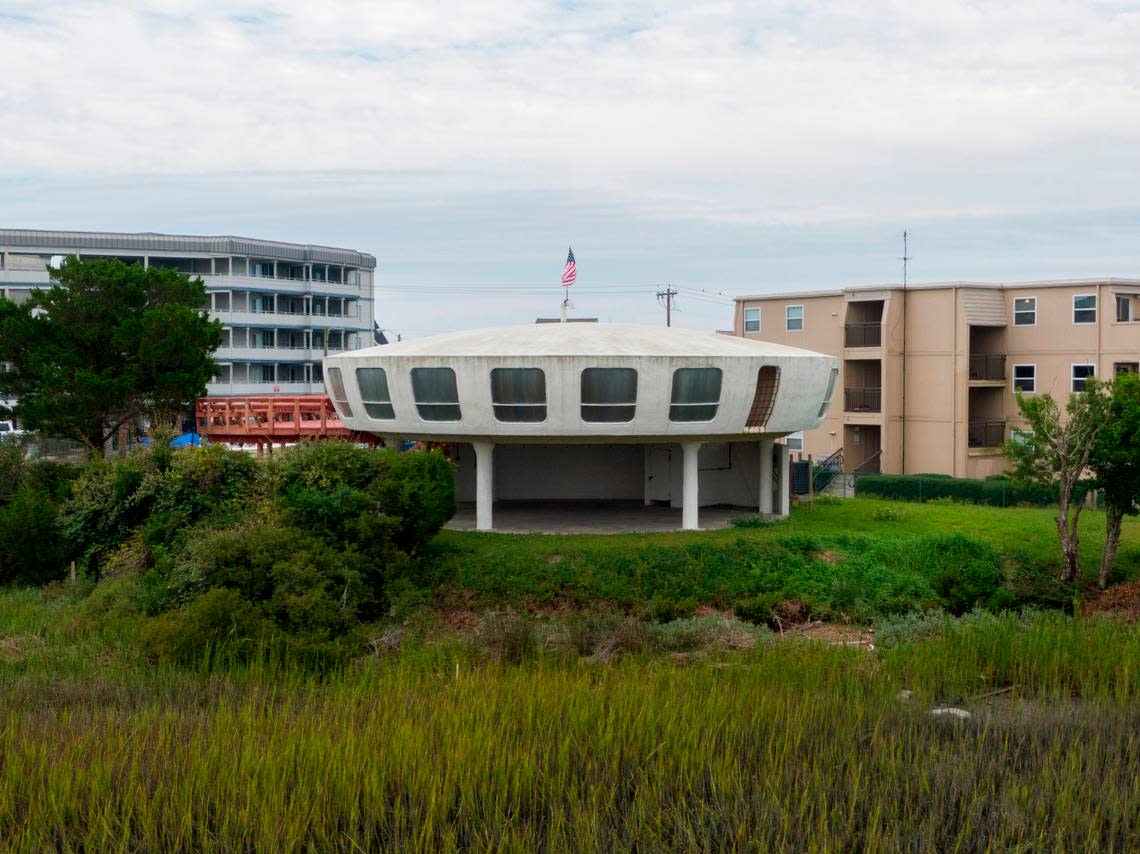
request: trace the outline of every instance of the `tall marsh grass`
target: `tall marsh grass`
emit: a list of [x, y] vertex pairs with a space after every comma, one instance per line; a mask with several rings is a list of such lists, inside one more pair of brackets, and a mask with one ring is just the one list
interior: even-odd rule
[[[1135, 850], [1140, 841], [1140, 683], [1140, 631], [1118, 623], [1009, 617], [957, 622], [929, 640], [876, 653], [804, 642], [774, 642], [684, 666], [669, 656], [632, 655], [605, 663], [539, 654], [516, 666], [478, 657], [460, 642], [416, 646], [321, 677], [256, 665], [205, 674], [108, 660], [110, 646], [93, 646], [87, 665], [49, 679], [56, 643], [69, 644], [67, 630], [0, 663], [0, 847], [16, 850], [276, 851], [281, 850], [896, 850]], [[998, 705], [974, 704], [974, 719], [948, 721], [928, 716], [929, 703], [959, 700], [1008, 686]]]

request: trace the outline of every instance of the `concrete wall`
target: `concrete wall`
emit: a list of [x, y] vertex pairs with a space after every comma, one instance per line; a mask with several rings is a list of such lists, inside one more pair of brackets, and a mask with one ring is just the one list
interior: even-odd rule
[[[600, 352], [596, 355], [402, 355], [409, 350], [406, 342], [328, 358], [326, 367], [341, 367], [352, 413], [343, 420], [350, 428], [385, 436], [404, 436], [446, 441], [470, 441], [477, 438], [545, 444], [551, 440], [587, 443], [623, 441], [635, 444], [684, 439], [728, 440], [754, 433], [747, 426], [759, 369], [768, 364], [781, 368], [780, 388], [764, 433], [781, 436], [819, 424], [818, 413], [835, 360], [811, 353], [794, 354], [783, 351], [771, 355], [667, 356]], [[581, 410], [581, 371], [594, 367], [634, 368], [638, 374], [636, 410], [631, 422], [584, 422]], [[497, 367], [539, 368], [545, 373], [546, 420], [532, 423], [502, 422], [496, 418], [491, 399], [490, 372]], [[716, 367], [722, 370], [721, 396], [715, 418], [704, 422], [671, 421], [669, 415], [673, 373], [679, 368]], [[411, 369], [421, 367], [447, 367], [455, 371], [462, 419], [454, 422], [425, 421], [419, 417], [410, 382]], [[395, 419], [383, 420], [368, 417], [362, 404], [354, 370], [359, 367], [382, 367], [386, 372]], [[428, 339], [413, 344], [427, 346]]]

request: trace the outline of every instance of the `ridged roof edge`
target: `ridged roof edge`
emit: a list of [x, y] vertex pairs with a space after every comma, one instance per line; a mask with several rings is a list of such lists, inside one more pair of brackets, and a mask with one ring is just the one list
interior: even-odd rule
[[147, 232], [137, 233], [93, 232], [20, 229], [0, 229], [0, 247], [28, 249], [60, 250], [62, 255], [70, 251], [95, 250], [121, 250], [167, 252], [196, 252], [219, 255], [253, 256], [286, 261], [330, 263], [374, 269], [378, 263], [374, 255], [349, 249], [310, 244], [299, 244], [234, 236], [211, 236], [177, 235]]

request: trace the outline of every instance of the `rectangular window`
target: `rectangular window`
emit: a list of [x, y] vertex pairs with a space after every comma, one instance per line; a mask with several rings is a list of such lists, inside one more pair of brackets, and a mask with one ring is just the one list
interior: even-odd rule
[[361, 397], [366, 413], [372, 418], [382, 420], [391, 420], [395, 418], [385, 371], [383, 368], [357, 368], [356, 375]]
[[536, 368], [496, 368], [491, 370], [491, 388], [493, 408], [496, 419], [503, 422], [541, 422], [546, 420], [547, 407], [546, 401], [545, 375], [543, 370]]
[[1118, 363], [1114, 363], [1114, 374], [1118, 376], [1124, 374], [1131, 373], [1133, 374], [1140, 373], [1140, 363], [1134, 362], [1122, 362]]
[[1014, 298], [1014, 326], [1034, 326], [1036, 323], [1036, 315], [1037, 301], [1036, 297]]
[[674, 371], [672, 385], [672, 393], [669, 417], [672, 422], [699, 422], [710, 421], [716, 416], [721, 392], [722, 372], [720, 368], [682, 368]]
[[1096, 322], [1096, 303], [1097, 299], [1096, 295], [1074, 295], [1072, 299], [1073, 301], [1073, 324], [1091, 324]]
[[1116, 295], [1115, 299], [1116, 307], [1116, 318], [1117, 322], [1131, 322], [1133, 319], [1133, 298], [1129, 295]]
[[628, 422], [634, 420], [637, 392], [637, 371], [630, 368], [586, 368], [581, 373], [581, 417], [584, 422]]
[[456, 377], [453, 369], [446, 367], [440, 368], [412, 368], [411, 375], [413, 394], [420, 417], [426, 421], [461, 421], [461, 412], [458, 400]]
[[804, 306], [802, 305], [790, 305], [786, 306], [786, 331], [802, 331], [804, 328]]
[[1013, 373], [1012, 375], [1013, 389], [1015, 392], [1020, 391], [1027, 394], [1035, 392], [1036, 369], [1034, 364], [1016, 364], [1012, 366]]
[[1095, 377], [1095, 365], [1091, 364], [1076, 364], [1072, 366], [1072, 392], [1083, 392], [1086, 388], [1088, 378]]
[[332, 397], [335, 407], [342, 418], [353, 418], [353, 413], [349, 404], [340, 368], [328, 368], [327, 375]]
[[785, 438], [785, 443], [791, 451], [803, 451], [803, 432], [801, 431], [796, 433], [790, 434]]
[[744, 333], [758, 333], [760, 330], [761, 308], [746, 308], [744, 311]]
[[825, 393], [825, 397], [818, 411], [817, 418], [823, 418], [829, 408], [832, 400], [839, 372], [838, 368], [833, 368], [830, 374]]

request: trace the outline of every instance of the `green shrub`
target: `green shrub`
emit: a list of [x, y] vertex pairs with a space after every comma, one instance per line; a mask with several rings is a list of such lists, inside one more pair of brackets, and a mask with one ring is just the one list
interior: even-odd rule
[[142, 630], [140, 640], [143, 649], [154, 658], [182, 663], [207, 663], [216, 658], [231, 660], [248, 660], [265, 648], [272, 636], [271, 627], [254, 604], [244, 599], [237, 590], [218, 588], [208, 592], [183, 609], [169, 611], [151, 620]]
[[38, 585], [64, 577], [68, 560], [68, 551], [60, 535], [58, 513], [54, 499], [49, 492], [38, 486], [25, 483], [19, 486], [11, 500], [0, 507], [0, 584]]
[[767, 527], [772, 524], [770, 520], [758, 515], [752, 515], [748, 516], [734, 516], [730, 518], [731, 527], [745, 529], [754, 529]]
[[959, 535], [949, 535], [931, 540], [924, 560], [931, 560], [934, 588], [946, 609], [954, 614], [963, 614], [977, 607], [990, 605], [1004, 582], [1000, 555], [988, 544]]
[[377, 616], [383, 604], [380, 584], [368, 585], [365, 580], [371, 569], [357, 552], [341, 552], [301, 530], [270, 523], [257, 523], [198, 534], [166, 572], [170, 603], [186, 603], [216, 587], [236, 590], [245, 600], [262, 606], [263, 612], [277, 627], [288, 633], [318, 635], [327, 639], [348, 633], [360, 615]]
[[968, 503], [983, 504], [1000, 507], [1027, 504], [1043, 506], [1055, 503], [1057, 499], [1056, 489], [1019, 487], [1006, 480], [981, 480], [925, 475], [874, 475], [856, 479], [856, 495], [860, 497], [876, 497], [896, 500], [923, 501], [945, 498]]

